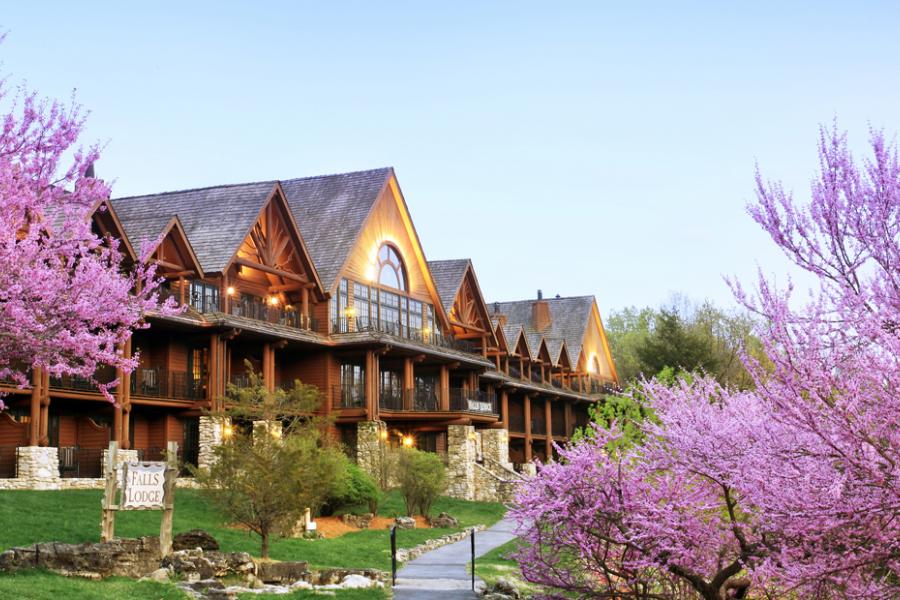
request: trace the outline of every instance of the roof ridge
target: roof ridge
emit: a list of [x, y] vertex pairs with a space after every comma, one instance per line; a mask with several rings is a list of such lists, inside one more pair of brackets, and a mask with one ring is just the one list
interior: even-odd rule
[[[596, 299], [596, 296], [592, 294], [584, 294], [586, 295], [566, 296], [555, 297], [555, 296], [541, 298], [545, 301], [575, 299], [587, 299], [591, 298]], [[533, 302], [537, 300], [537, 298], [532, 298], [530, 299], [525, 299], [506, 301], [492, 301], [487, 303], [490, 304], [498, 302], [501, 304], [510, 304], [528, 302]]]
[[370, 169], [365, 169], [354, 171], [323, 174], [301, 177], [279, 180], [283, 183], [288, 182], [306, 181], [314, 179], [322, 179], [332, 177], [352, 175], [357, 175], [365, 173], [373, 173], [381, 171], [393, 171], [393, 166], [386, 166]]
[[270, 183], [274, 185], [281, 180], [276, 179], [269, 179], [250, 182], [227, 184], [205, 186], [160, 192], [145, 194], [138, 194], [127, 196], [111, 198], [112, 201], [128, 200], [138, 198], [147, 198], [175, 194], [208, 190], [217, 189], [225, 189]]

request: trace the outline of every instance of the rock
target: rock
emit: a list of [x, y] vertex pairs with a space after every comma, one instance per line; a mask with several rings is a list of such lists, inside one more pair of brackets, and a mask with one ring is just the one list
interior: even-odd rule
[[492, 593], [500, 595], [504, 597], [516, 599], [521, 598], [521, 594], [514, 580], [500, 576], [497, 580], [491, 590]]
[[395, 521], [397, 528], [402, 529], [416, 529], [416, 522], [414, 518], [401, 516], [396, 518]]
[[307, 561], [284, 561], [282, 562], [260, 562], [257, 566], [257, 577], [266, 584], [291, 584], [297, 581], [309, 579], [310, 574]]
[[368, 588], [373, 586], [376, 582], [364, 576], [356, 574], [351, 574], [344, 577], [340, 584], [340, 587], [345, 588]]
[[215, 551], [205, 552], [197, 547], [196, 549], [176, 551], [170, 556], [163, 559], [162, 566], [171, 567], [174, 573], [190, 581], [205, 580], [216, 577], [224, 577], [230, 575], [237, 575], [243, 577], [256, 573], [256, 566], [249, 554], [241, 552], [226, 553]]
[[141, 578], [140, 581], [154, 581], [158, 582], [163, 583], [169, 582], [171, 573], [168, 569], [164, 568], [160, 568]]
[[367, 514], [360, 515], [344, 514], [341, 518], [342, 522], [348, 525], [361, 529], [368, 529], [373, 521], [375, 515], [371, 513], [365, 513]]
[[432, 527], [439, 528], [454, 528], [459, 527], [459, 521], [455, 518], [445, 512], [441, 512], [437, 517], [429, 518], [429, 523]]
[[111, 576], [122, 576], [136, 579], [148, 574], [159, 568], [159, 540], [155, 537], [144, 537], [133, 539], [116, 539], [110, 542], [98, 543], [66, 544], [53, 542], [36, 544], [30, 547], [10, 549], [0, 555], [0, 570], [9, 571], [38, 568], [66, 575], [96, 579]]
[[199, 529], [195, 529], [190, 531], [176, 534], [173, 540], [173, 550], [178, 551], [199, 548], [205, 551], [216, 551], [220, 548], [218, 543], [212, 535], [205, 531]]

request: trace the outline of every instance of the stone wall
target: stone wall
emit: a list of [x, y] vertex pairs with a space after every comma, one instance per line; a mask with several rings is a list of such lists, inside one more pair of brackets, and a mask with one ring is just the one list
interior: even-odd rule
[[448, 438], [447, 495], [456, 498], [470, 500], [475, 499], [475, 469], [476, 459], [475, 430], [473, 426], [463, 425], [449, 425], [447, 434]]
[[59, 467], [58, 450], [54, 447], [29, 446], [18, 448], [17, 467], [17, 480], [24, 486], [11, 489], [33, 489], [37, 490], [48, 489], [57, 489], [56, 485], [59, 479]]
[[481, 432], [483, 458], [487, 462], [494, 462], [512, 471], [513, 466], [509, 459], [509, 435], [507, 429], [486, 429]]
[[208, 468], [212, 463], [214, 459], [214, 454], [213, 450], [216, 446], [221, 444], [225, 436], [225, 429], [231, 427], [230, 418], [226, 417], [216, 417], [207, 415], [199, 417], [199, 442], [198, 465], [201, 468]]

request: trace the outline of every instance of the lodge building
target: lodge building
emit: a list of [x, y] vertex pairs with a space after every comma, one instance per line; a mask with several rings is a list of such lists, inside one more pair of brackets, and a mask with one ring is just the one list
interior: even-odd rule
[[137, 261], [144, 247], [165, 282], [161, 293], [173, 296], [186, 308], [177, 316], [146, 315], [150, 327], [136, 331], [124, 351], [140, 355], [140, 365], [132, 374], [122, 374], [114, 406], [83, 380], [75, 377], [51, 378], [37, 370], [26, 391], [0, 381], [8, 409], [0, 415], [0, 478], [22, 477], [23, 454], [43, 448], [62, 478], [99, 478], [104, 449], [112, 439], [144, 460], [158, 459], [169, 440], [178, 442], [184, 462], [196, 464], [223, 433], [213, 416], [223, 408], [227, 385], [247, 385], [249, 363], [271, 390], [298, 380], [319, 387], [322, 411], [334, 415], [336, 431], [350, 453], [364, 452], [374, 422], [381, 444], [407, 444], [445, 455], [453, 450], [455, 428], [463, 427], [473, 441], [500, 430], [509, 462], [518, 465], [552, 456], [552, 441], [562, 442], [588, 420], [588, 407], [618, 381], [594, 297], [536, 298], [514, 302], [485, 302], [471, 259], [428, 261], [392, 168], [180, 191], [108, 200], [93, 216], [96, 233], [117, 238], [130, 261]]

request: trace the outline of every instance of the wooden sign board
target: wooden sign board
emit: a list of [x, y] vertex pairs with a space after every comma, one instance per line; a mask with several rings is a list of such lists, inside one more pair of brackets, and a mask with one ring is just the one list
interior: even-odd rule
[[123, 465], [123, 485], [120, 505], [122, 510], [157, 510], [165, 508], [165, 472], [168, 465], [164, 462], [128, 462]]

